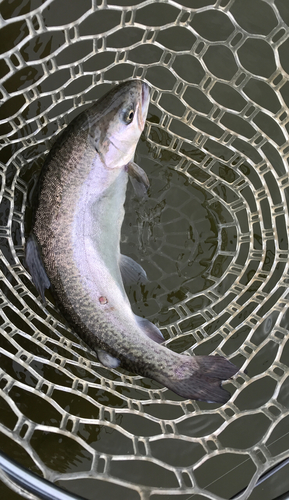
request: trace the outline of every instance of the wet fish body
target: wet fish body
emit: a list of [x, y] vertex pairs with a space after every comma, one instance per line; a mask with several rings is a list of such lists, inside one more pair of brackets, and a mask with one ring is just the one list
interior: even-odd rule
[[39, 194], [32, 231], [26, 243], [26, 261], [34, 282], [43, 298], [45, 291], [50, 285], [62, 312], [78, 334], [90, 347], [97, 351], [100, 360], [105, 366], [114, 367], [121, 366], [131, 371], [154, 379], [185, 398], [224, 403], [230, 396], [221, 386], [221, 381], [234, 375], [238, 369], [224, 358], [217, 356], [188, 356], [175, 353], [162, 345], [163, 337], [157, 327], [145, 319], [134, 316], [124, 288], [124, 281], [145, 279], [145, 271], [131, 259], [120, 254], [120, 236], [124, 213], [124, 204], [129, 174], [139, 194], [146, 190], [148, 183], [145, 173], [133, 161], [136, 146], [144, 126], [149, 103], [149, 88], [143, 81], [135, 80], [119, 85], [71, 122], [55, 143], [44, 164], [39, 184]]

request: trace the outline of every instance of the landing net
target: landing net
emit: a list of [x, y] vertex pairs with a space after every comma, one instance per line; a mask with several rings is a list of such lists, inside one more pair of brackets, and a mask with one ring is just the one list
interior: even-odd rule
[[[240, 498], [272, 499], [288, 487], [288, 477], [267, 485], [261, 494], [252, 488], [263, 473], [289, 456], [289, 424], [288, 261], [288, 182], [289, 14], [287, 0], [145, 0], [55, 0], [7, 1], [0, 2], [1, 99], [0, 118], [1, 148], [1, 287], [0, 310], [0, 451], [34, 473], [67, 490], [88, 499], [152, 500], [227, 499], [248, 486]], [[116, 83], [131, 78], [141, 78], [152, 86], [151, 104], [144, 135], [138, 146], [136, 161], [146, 170], [152, 186], [148, 200], [140, 204], [129, 191], [122, 240], [122, 251], [142, 264], [150, 280], [147, 286], [130, 288], [129, 295], [135, 312], [157, 323], [166, 338], [166, 346], [180, 353], [224, 355], [241, 368], [239, 375], [224, 385], [233, 395], [225, 406], [183, 400], [154, 382], [121, 370], [109, 370], [100, 365], [95, 354], [71, 331], [49, 297], [46, 309], [41, 302], [23, 262], [25, 233], [29, 230], [33, 193], [43, 160], [57, 133], [83, 109]], [[28, 499], [37, 498], [2, 471], [0, 475], [3, 485]]]

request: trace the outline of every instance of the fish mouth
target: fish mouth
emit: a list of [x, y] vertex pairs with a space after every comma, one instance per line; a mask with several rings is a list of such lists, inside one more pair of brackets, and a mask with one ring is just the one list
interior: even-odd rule
[[150, 100], [150, 90], [149, 86], [145, 82], [141, 82], [142, 87], [141, 94], [141, 101], [139, 105], [138, 119], [138, 123], [141, 130], [143, 130], [145, 123], [148, 110], [148, 108]]

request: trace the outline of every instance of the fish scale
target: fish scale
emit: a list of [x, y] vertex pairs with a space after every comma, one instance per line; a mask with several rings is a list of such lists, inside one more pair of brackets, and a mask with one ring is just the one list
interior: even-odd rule
[[133, 260], [120, 256], [120, 236], [124, 213], [127, 180], [129, 174], [138, 195], [147, 189], [146, 175], [133, 161], [136, 146], [144, 126], [149, 102], [149, 87], [139, 80], [133, 80], [119, 85], [74, 120], [55, 143], [43, 167], [39, 187], [39, 195], [34, 218], [32, 233], [28, 239], [26, 247], [26, 261], [35, 283], [44, 300], [45, 289], [50, 285], [60, 309], [73, 328], [86, 343], [97, 352], [101, 362], [110, 367], [120, 366], [133, 372], [152, 378], [185, 398], [224, 403], [229, 399], [229, 393], [222, 388], [221, 381], [229, 378], [237, 372], [237, 368], [221, 356], [188, 356], [175, 353], [161, 344], [164, 339], [158, 328], [147, 320], [135, 316], [128, 301], [123, 282], [132, 274], [136, 280], [146, 274]]

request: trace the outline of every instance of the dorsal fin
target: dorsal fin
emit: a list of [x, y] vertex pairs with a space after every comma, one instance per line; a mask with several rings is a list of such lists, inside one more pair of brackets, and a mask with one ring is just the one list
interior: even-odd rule
[[32, 232], [28, 238], [26, 242], [25, 251], [25, 261], [28, 269], [32, 277], [34, 284], [42, 299], [44, 305], [46, 305], [45, 294], [45, 289], [48, 289], [50, 286], [50, 282], [45, 270], [39, 246], [35, 237]]

